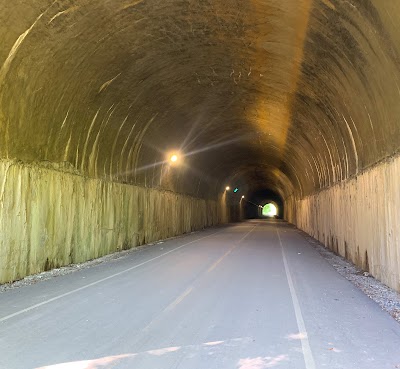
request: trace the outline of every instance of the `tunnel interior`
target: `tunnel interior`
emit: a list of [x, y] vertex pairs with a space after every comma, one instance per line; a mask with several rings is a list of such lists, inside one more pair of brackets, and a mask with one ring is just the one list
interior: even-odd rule
[[284, 210], [284, 204], [283, 200], [280, 195], [273, 191], [268, 189], [259, 189], [250, 194], [246, 202], [245, 209], [245, 219], [262, 219], [266, 217], [263, 214], [263, 208], [268, 204], [274, 204], [277, 208], [277, 213], [276, 217], [283, 220]]
[[[125, 248], [221, 223], [257, 216], [249, 201], [273, 200], [279, 204], [279, 216], [294, 224], [359, 265], [373, 262], [372, 273], [393, 287], [400, 289], [399, 230], [393, 230], [399, 216], [400, 200], [395, 189], [399, 179], [400, 118], [400, 30], [397, 26], [400, 16], [400, 6], [397, 1], [362, 0], [215, 1], [207, 0], [104, 0], [40, 0], [33, 2], [0, 0], [0, 67], [1, 251], [4, 262], [0, 281], [12, 280], [48, 268], [99, 256], [119, 248]], [[376, 214], [358, 212], [361, 200], [373, 203], [383, 187], [388, 194], [390, 207], [378, 210], [383, 219], [377, 236], [363, 236]], [[225, 191], [227, 185], [238, 187], [238, 198]], [[347, 206], [348, 222], [341, 215]], [[171, 156], [176, 155], [176, 166], [171, 163]]]
[[270, 218], [274, 218], [278, 213], [278, 209], [277, 204], [276, 204], [272, 202], [269, 202], [261, 208], [261, 212], [263, 217]]
[[[95, 178], [169, 190], [198, 197], [215, 198], [229, 179], [241, 180], [250, 188], [266, 183], [284, 198], [293, 193], [302, 197], [346, 179], [399, 150], [399, 126], [398, 81], [399, 75], [398, 34], [390, 17], [396, 9], [394, 2], [358, 2], [294, 0], [284, 3], [251, 1], [244, 5], [237, 1], [126, 1], [40, 1], [31, 6], [20, 0], [10, 5], [2, 3], [1, 102], [1, 156], [26, 162], [45, 163]], [[179, 149], [185, 157], [185, 164], [173, 171], [162, 166], [166, 152]]]

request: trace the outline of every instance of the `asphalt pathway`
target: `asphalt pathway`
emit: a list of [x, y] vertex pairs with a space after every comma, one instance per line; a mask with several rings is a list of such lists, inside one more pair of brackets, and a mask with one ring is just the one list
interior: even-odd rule
[[250, 221], [239, 224], [207, 230], [144, 248], [125, 257], [29, 286], [0, 293], [0, 369], [95, 369], [99, 368], [134, 369], [261, 369], [267, 368], [298, 369], [391, 369], [400, 368], [400, 325], [376, 304], [334, 270], [295, 228], [281, 221]]

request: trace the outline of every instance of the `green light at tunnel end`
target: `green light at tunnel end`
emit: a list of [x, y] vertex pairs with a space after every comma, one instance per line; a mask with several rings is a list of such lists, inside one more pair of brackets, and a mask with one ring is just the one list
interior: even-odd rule
[[237, 189], [236, 187], [233, 192], [236, 193], [239, 191], [238, 187]]
[[273, 204], [271, 203], [269, 203], [262, 207], [262, 215], [265, 217], [273, 217], [277, 215], [278, 211], [277, 207]]

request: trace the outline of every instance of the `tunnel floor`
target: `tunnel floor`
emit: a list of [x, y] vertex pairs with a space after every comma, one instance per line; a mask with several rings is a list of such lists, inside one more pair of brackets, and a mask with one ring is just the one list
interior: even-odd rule
[[144, 248], [125, 257], [74, 273], [0, 294], [0, 368], [14, 369], [27, 368], [67, 369], [100, 368], [148, 368], [221, 369], [306, 368], [394, 369], [400, 362], [400, 325], [364, 294], [334, 270], [296, 229], [281, 221], [254, 220], [230, 226], [210, 229]]

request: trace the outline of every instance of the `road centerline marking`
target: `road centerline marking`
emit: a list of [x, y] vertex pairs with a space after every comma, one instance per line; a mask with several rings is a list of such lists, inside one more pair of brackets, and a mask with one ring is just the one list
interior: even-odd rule
[[254, 227], [241, 238], [236, 245], [235, 245], [229, 250], [221, 257], [211, 266], [208, 269], [206, 273], [209, 273], [213, 271], [223, 260], [224, 259], [237, 248], [244, 239], [253, 232], [253, 231], [257, 226], [256, 224]]
[[171, 303], [160, 313], [145, 326], [142, 330], [142, 332], [147, 333], [148, 333], [153, 326], [161, 321], [164, 315], [170, 313], [193, 291], [194, 288], [195, 287], [191, 286], [188, 288]]
[[[191, 294], [195, 287], [196, 283], [202, 277], [198, 277], [194, 283], [190, 286], [181, 294], [170, 304], [164, 309], [145, 326], [142, 330], [142, 332], [148, 332], [150, 329], [152, 327], [163, 319], [164, 315], [169, 313], [172, 311]], [[208, 268], [206, 272], [202, 274], [202, 276], [206, 275], [216, 268], [223, 260], [227, 256], [240, 245], [241, 242], [249, 235], [250, 235], [257, 226], [256, 224], [252, 229], [245, 234], [236, 244], [221, 257], [210, 267]]]

